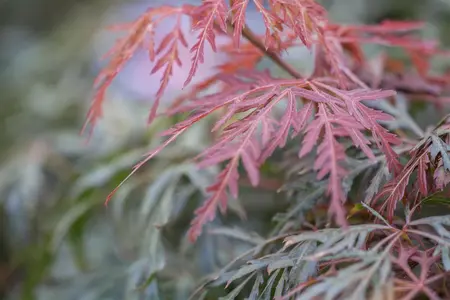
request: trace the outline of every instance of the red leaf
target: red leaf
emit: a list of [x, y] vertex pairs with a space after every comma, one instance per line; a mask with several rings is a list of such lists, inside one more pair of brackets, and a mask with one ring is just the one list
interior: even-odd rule
[[204, 16], [205, 17], [199, 19], [197, 23], [193, 25], [193, 30], [200, 31], [198, 38], [197, 43], [193, 45], [190, 51], [193, 55], [191, 61], [191, 66], [188, 77], [184, 83], [185, 88], [192, 80], [197, 70], [199, 64], [204, 63], [204, 48], [207, 41], [215, 52], [216, 50], [215, 40], [216, 36], [214, 30], [216, 21], [218, 23], [223, 32], [226, 32], [226, 20], [228, 16], [226, 5], [223, 0], [204, 0], [201, 6], [196, 8], [196, 14]]
[[427, 196], [429, 191], [428, 186], [428, 178], [427, 173], [428, 165], [429, 161], [428, 156], [423, 156], [419, 159], [418, 166], [418, 181], [419, 189], [420, 193], [424, 196]]
[[394, 177], [391, 181], [387, 183], [383, 189], [370, 203], [379, 201], [381, 198], [385, 198], [381, 207], [381, 211], [387, 211], [387, 216], [389, 221], [393, 221], [394, 212], [398, 201], [402, 200], [405, 195], [406, 188], [409, 182], [410, 177], [419, 164], [424, 155], [428, 155], [428, 151], [423, 151], [418, 157], [414, 156], [406, 165], [398, 176]]
[[92, 103], [82, 130], [83, 133], [89, 124], [91, 124], [91, 132], [97, 121], [101, 117], [104, 98], [107, 89], [120, 71], [133, 56], [135, 52], [147, 42], [146, 48], [149, 53], [150, 60], [154, 60], [157, 55], [162, 53], [163, 50], [169, 47], [168, 52], [161, 57], [157, 62], [153, 72], [161, 68], [165, 65], [166, 67], [163, 78], [150, 114], [149, 121], [154, 118], [160, 99], [164, 92], [168, 82], [169, 78], [172, 74], [172, 65], [174, 61], [180, 64], [178, 57], [177, 46], [179, 40], [182, 45], [186, 46], [186, 41], [182, 34], [179, 21], [173, 31], [163, 39], [163, 41], [155, 52], [153, 38], [155, 29], [166, 17], [177, 16], [178, 20], [184, 15], [189, 15], [193, 7], [188, 5], [184, 5], [180, 7], [164, 6], [149, 9], [141, 16], [133, 22], [120, 27], [129, 32], [129, 35], [124, 38], [118, 40], [115, 44], [108, 52], [105, 58], [109, 58], [109, 63], [100, 73], [95, 80], [94, 84], [95, 92]]
[[233, 41], [236, 48], [240, 48], [241, 33], [245, 25], [246, 18], [245, 20], [247, 6], [248, 4], [248, 0], [233, 0], [231, 9], [233, 14], [232, 19], [232, 23], [234, 26]]
[[[271, 78], [263, 73], [248, 73], [245, 79], [247, 83], [238, 85], [241, 89], [235, 97], [220, 97], [223, 93], [205, 97], [210, 101], [216, 101], [217, 106], [227, 106], [224, 116], [215, 123], [214, 130], [222, 128], [222, 132], [215, 144], [200, 154], [197, 158], [200, 167], [206, 167], [228, 161], [227, 166], [220, 174], [216, 181], [208, 190], [212, 195], [208, 198], [203, 206], [197, 210], [189, 235], [191, 239], [197, 238], [204, 224], [213, 218], [219, 202], [223, 205], [221, 210], [225, 212], [226, 202], [226, 190], [227, 186], [232, 195], [237, 196], [237, 181], [239, 177], [237, 170], [240, 159], [253, 186], [259, 185], [259, 167], [275, 148], [284, 146], [293, 118], [296, 114], [295, 105], [295, 95], [289, 87], [278, 93], [284, 82], [273, 79], [271, 84], [264, 83]], [[286, 99], [288, 103], [287, 110], [280, 122], [274, 120], [271, 114], [274, 105]], [[229, 125], [224, 124], [237, 112], [249, 112], [247, 115]], [[298, 85], [304, 84], [303, 80], [292, 82]], [[262, 126], [263, 134], [259, 134], [260, 125]], [[278, 131], [273, 129], [274, 124], [278, 126]], [[253, 77], [255, 82], [248, 82]], [[246, 106], [238, 106], [244, 102]]]
[[343, 91], [321, 83], [317, 83], [321, 86], [331, 91], [344, 100], [348, 111], [361, 125], [370, 130], [378, 146], [386, 156], [388, 165], [390, 169], [394, 174], [398, 174], [401, 169], [401, 165], [397, 158], [397, 155], [391, 147], [391, 145], [397, 145], [401, 143], [401, 140], [395, 135], [389, 132], [378, 123], [379, 120], [390, 120], [392, 117], [382, 112], [366, 107], [361, 101], [371, 100], [388, 97], [396, 94], [394, 91], [368, 90], [363, 90]]
[[331, 114], [325, 104], [319, 102], [318, 107], [318, 111], [316, 115], [316, 119], [310, 123], [306, 130], [306, 133], [299, 156], [302, 157], [311, 151], [313, 147], [317, 142], [320, 133], [323, 129], [324, 133], [322, 141], [319, 145], [317, 151], [317, 157], [313, 168], [318, 171], [317, 179], [321, 180], [329, 174], [327, 194], [331, 196], [330, 215], [334, 215], [337, 223], [343, 226], [347, 225], [345, 210], [343, 204], [346, 198], [342, 189], [342, 184], [343, 178], [347, 173], [345, 169], [340, 165], [346, 157], [343, 146], [338, 143], [335, 138], [335, 126], [332, 124], [336, 122], [336, 116]]

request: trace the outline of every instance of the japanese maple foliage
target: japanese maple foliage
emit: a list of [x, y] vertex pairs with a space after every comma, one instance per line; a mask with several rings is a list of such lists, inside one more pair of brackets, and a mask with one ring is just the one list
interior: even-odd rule
[[[417, 34], [423, 23], [413, 22], [385, 21], [376, 25], [353, 25], [333, 23], [322, 6], [315, 0], [253, 0], [265, 24], [265, 34], [259, 37], [246, 26], [246, 13], [250, 0], [204, 0], [200, 5], [165, 6], [151, 8], [135, 21], [120, 27], [128, 32], [128, 36], [118, 41], [109, 54], [109, 64], [96, 80], [96, 91], [87, 122], [94, 126], [101, 114], [105, 91], [119, 71], [139, 48], [143, 48], [156, 63], [152, 73], [162, 68], [165, 70], [149, 116], [149, 123], [157, 116], [167, 116], [190, 113], [185, 119], [162, 133], [168, 139], [161, 146], [148, 153], [146, 159], [136, 166], [130, 175], [196, 123], [206, 118], [216, 118], [211, 130], [215, 138], [214, 144], [194, 158], [200, 167], [221, 166], [222, 170], [207, 191], [210, 195], [197, 210], [189, 231], [189, 239], [194, 242], [201, 233], [204, 225], [215, 217], [217, 209], [225, 213], [229, 196], [237, 198], [239, 190], [239, 165], [243, 167], [252, 186], [258, 186], [261, 180], [260, 168], [277, 148], [283, 148], [290, 139], [300, 140], [299, 160], [315, 150], [315, 160], [312, 166], [318, 180], [327, 182], [326, 194], [329, 199], [328, 214], [339, 226], [348, 227], [347, 191], [343, 185], [351, 170], [348, 143], [359, 149], [360, 153], [375, 164], [383, 159], [392, 179], [383, 185], [376, 181], [366, 202], [377, 214], [392, 225], [399, 202], [413, 210], [420, 209], [421, 199], [444, 189], [449, 180], [450, 162], [448, 155], [449, 126], [446, 119], [430, 132], [425, 132], [408, 116], [401, 116], [395, 104], [398, 92], [412, 100], [416, 96], [422, 96], [441, 104], [446, 101], [445, 94], [449, 76], [430, 73], [430, 58], [443, 54], [436, 42], [423, 40]], [[174, 101], [167, 110], [157, 113], [159, 101], [166, 89], [174, 64], [191, 69], [185, 81], [185, 94]], [[199, 35], [194, 45], [187, 44], [179, 23], [175, 23], [172, 31], [156, 46], [153, 40], [153, 35], [160, 22], [168, 16], [189, 17], [192, 21], [192, 29]], [[229, 55], [229, 62], [218, 67], [215, 75], [196, 85], [190, 85], [204, 59], [205, 46]], [[310, 76], [303, 75], [281, 57], [286, 51], [300, 45], [309, 48], [314, 54], [314, 69]], [[376, 62], [366, 57], [362, 47], [367, 44], [401, 48], [415, 68], [409, 68], [383, 52]], [[400, 248], [396, 263], [407, 272], [407, 261], [411, 260], [423, 265], [423, 273], [435, 262], [425, 257], [428, 252], [406, 252]], [[269, 70], [257, 70], [257, 65], [264, 56], [283, 69], [288, 77], [275, 77]], [[191, 61], [181, 61], [178, 56], [178, 47], [190, 47]], [[218, 36], [228, 37], [230, 43], [224, 47], [215, 47]], [[423, 281], [410, 275], [412, 282], [399, 279], [398, 284], [405, 286]], [[202, 93], [211, 86], [215, 87], [214, 92]], [[417, 180], [411, 185], [412, 174], [417, 174]], [[433, 298], [431, 289], [424, 292]], [[404, 158], [408, 161], [402, 164], [400, 158]], [[284, 111], [278, 114], [281, 105]]]

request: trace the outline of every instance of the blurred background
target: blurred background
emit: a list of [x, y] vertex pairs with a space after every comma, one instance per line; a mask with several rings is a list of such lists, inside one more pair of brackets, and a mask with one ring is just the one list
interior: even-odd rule
[[[104, 204], [105, 197], [127, 174], [144, 153], [159, 143], [160, 139], [155, 133], [173, 124], [176, 120], [160, 119], [150, 127], [146, 127], [146, 119], [154, 93], [159, 86], [158, 74], [150, 76], [151, 65], [144, 53], [138, 53], [109, 89], [104, 115], [89, 143], [79, 133], [89, 107], [93, 79], [104, 63], [100, 58], [112, 44], [118, 33], [105, 31], [105, 26], [132, 20], [151, 5], [184, 3], [188, 1], [62, 0], [0, 0], [0, 284], [0, 299], [187, 299], [199, 280], [259, 240], [270, 229], [267, 225], [274, 212], [282, 210], [285, 204], [275, 192], [244, 188], [241, 195], [243, 202], [231, 202], [231, 213], [225, 218], [218, 218], [214, 223], [216, 229], [227, 223], [228, 228], [242, 228], [216, 230], [215, 234], [201, 238], [195, 246], [187, 242], [184, 235], [193, 211], [203, 198], [203, 188], [209, 184], [215, 170], [198, 170], [184, 159], [203, 148], [208, 142], [206, 124], [199, 124], [176, 144], [150, 163], [120, 189], [107, 208]], [[386, 18], [424, 20], [428, 21], [424, 36], [441, 39], [444, 46], [450, 43], [450, 3], [446, 0], [345, 0], [339, 1], [323, 0], [334, 20], [344, 22], [375, 22]], [[181, 92], [180, 88], [187, 75], [187, 67], [176, 71], [163, 100], [166, 105]], [[201, 66], [196, 81], [212, 74], [215, 66], [227, 59], [208, 50], [205, 64]], [[249, 16], [251, 26], [256, 30], [261, 29], [261, 21], [254, 10]], [[290, 55], [288, 59], [299, 67], [307, 67], [301, 55]], [[181, 57], [189, 59], [187, 50]], [[251, 217], [244, 221], [244, 212]], [[300, 49], [299, 54], [309, 55]]]

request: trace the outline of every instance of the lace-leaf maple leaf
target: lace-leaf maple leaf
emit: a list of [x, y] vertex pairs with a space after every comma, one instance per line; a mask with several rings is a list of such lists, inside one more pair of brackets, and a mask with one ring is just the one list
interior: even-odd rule
[[[426, 158], [428, 155], [427, 149], [417, 149], [419, 150], [413, 153], [412, 157], [397, 176], [393, 177], [373, 199], [367, 200], [369, 204], [378, 202], [382, 198], [384, 198], [383, 203], [378, 211], [387, 211], [387, 218], [390, 222], [393, 220], [395, 209], [397, 205], [398, 201], [404, 199], [405, 193], [411, 177], [413, 173], [416, 169], [422, 170], [426, 168], [426, 166], [421, 166], [419, 165], [427, 162]], [[420, 182], [423, 191], [423, 186], [427, 184], [426, 182]], [[423, 176], [419, 176], [418, 180], [422, 180], [425, 178]]]
[[406, 54], [410, 57], [413, 64], [416, 68], [421, 76], [425, 77], [430, 65], [429, 58], [432, 54], [436, 54], [440, 52], [436, 41], [430, 40], [423, 40], [412, 35], [413, 32], [424, 28], [425, 22], [409, 21], [403, 21], [385, 20], [379, 24], [373, 25], [338, 25], [334, 30], [338, 32], [339, 40], [347, 45], [351, 45], [352, 49], [363, 43], [372, 43], [390, 47], [398, 47], [403, 48]]
[[435, 160], [439, 154], [441, 158], [442, 159], [444, 168], [448, 171], [450, 171], [450, 156], [449, 158], [450, 145], [449, 145], [443, 141], [440, 137], [433, 134], [430, 136], [431, 140], [430, 153], [432, 159]]
[[279, 39], [279, 32], [281, 32], [283, 28], [282, 23], [283, 25], [283, 20], [277, 16], [275, 12], [265, 7], [263, 1], [259, 0], [252, 0], [261, 14], [262, 15], [266, 30], [265, 33], [265, 38], [264, 42], [266, 49], [273, 48], [278, 43]]
[[[428, 275], [429, 273], [433, 274], [431, 268], [436, 268], [436, 264], [440, 258], [438, 255], [434, 256], [430, 256], [430, 251], [419, 251], [413, 248], [406, 249], [402, 247], [399, 252], [399, 256], [392, 260], [406, 275], [404, 278], [395, 278], [395, 283], [396, 287], [395, 289], [399, 295], [402, 295], [400, 299], [413, 299], [417, 296], [422, 294], [426, 295], [429, 299], [437, 300], [442, 299], [433, 289], [431, 285], [435, 282], [443, 278], [447, 275], [445, 271], [429, 278]], [[411, 267], [412, 264], [418, 265], [420, 270], [419, 274], [413, 271]]]
[[[120, 26], [116, 26], [116, 29], [120, 29], [128, 31], [128, 35], [118, 40], [115, 44], [107, 53], [103, 58], [109, 58], [108, 64], [99, 74], [94, 82], [95, 91], [90, 109], [87, 115], [87, 118], [82, 130], [83, 133], [89, 124], [91, 125], [91, 132], [97, 121], [102, 116], [103, 104], [106, 91], [112, 83], [117, 75], [140, 48], [148, 50], [150, 60], [153, 61], [157, 59], [156, 64], [152, 72], [153, 73], [165, 66], [164, 74], [161, 80], [161, 85], [155, 96], [155, 100], [150, 113], [149, 122], [154, 118], [160, 100], [167, 86], [169, 80], [172, 74], [172, 68], [174, 63], [181, 65], [178, 55], [178, 43], [187, 48], [187, 43], [183, 35], [180, 22], [180, 18], [184, 15], [190, 15], [194, 6], [188, 5], [184, 5], [179, 7], [165, 6], [150, 8], [143, 14], [133, 22]], [[155, 49], [154, 36], [155, 31], [162, 21], [167, 18], [175, 16], [177, 21], [174, 28]], [[162, 52], [167, 49], [166, 53]]]
[[306, 130], [306, 134], [303, 143], [299, 156], [301, 158], [311, 151], [317, 141], [323, 128], [324, 136], [322, 141], [319, 145], [316, 161], [314, 165], [314, 169], [318, 170], [317, 179], [322, 179], [329, 174], [328, 195], [331, 195], [330, 213], [336, 216], [338, 223], [342, 224], [346, 224], [345, 215], [342, 204], [346, 199], [341, 184], [346, 173], [345, 169], [339, 163], [344, 160], [346, 156], [343, 146], [336, 141], [336, 130], [333, 124], [340, 121], [331, 113], [324, 103], [318, 103], [318, 111], [316, 115], [316, 119], [310, 123]]
[[389, 121], [393, 119], [393, 117], [383, 112], [372, 109], [364, 105], [361, 101], [381, 99], [395, 95], [395, 91], [389, 90], [372, 90], [363, 89], [348, 91], [339, 90], [331, 86], [320, 84], [334, 93], [339, 97], [344, 100], [349, 114], [353, 116], [362, 126], [371, 131], [374, 138], [378, 146], [386, 156], [388, 165], [390, 169], [394, 174], [398, 174], [401, 168], [401, 165], [397, 159], [397, 155], [393, 150], [390, 145], [397, 145], [401, 144], [401, 140], [393, 134], [389, 132], [378, 123], [378, 121]]
[[227, 6], [224, 0], [204, 0], [200, 6], [196, 7], [193, 13], [194, 15], [198, 16], [196, 21], [193, 25], [192, 30], [196, 31], [200, 31], [197, 41], [190, 50], [193, 55], [191, 59], [191, 66], [188, 77], [184, 83], [185, 88], [192, 80], [196, 72], [199, 65], [204, 62], [204, 48], [207, 41], [215, 53], [217, 51], [215, 42], [216, 36], [215, 29], [216, 31], [216, 24], [225, 34], [227, 31], [226, 19], [228, 18]]
[[315, 1], [309, 0], [278, 0], [276, 1], [270, 1], [273, 6], [272, 10], [278, 13], [278, 15], [283, 21], [283, 25], [291, 29], [307, 48], [311, 48], [312, 45], [317, 42], [313, 35], [323, 35], [323, 28], [328, 24], [327, 12], [322, 6]]
[[234, 27], [233, 38], [233, 43], [236, 48], [239, 48], [240, 46], [241, 37], [241, 33], [245, 26], [246, 16], [246, 11], [248, 4], [249, 0], [230, 0], [232, 15], [232, 19], [231, 23], [232, 23]]
[[[346, 159], [345, 151], [342, 145], [337, 142], [336, 137], [349, 137], [368, 157], [373, 159], [374, 155], [369, 147], [370, 141], [360, 132], [366, 129], [370, 130], [376, 139], [380, 135], [384, 144], [378, 142], [378, 147], [385, 151], [388, 162], [396, 161], [396, 155], [390, 145], [400, 142], [395, 136], [388, 133], [378, 124], [379, 120], [391, 119], [389, 115], [369, 108], [359, 101], [379, 98], [393, 94], [393, 91], [378, 91], [362, 90], [344, 91], [319, 82], [314, 80], [311, 85], [315, 94], [309, 98], [317, 101], [318, 111], [316, 115], [316, 119], [309, 124], [299, 156], [303, 157], [312, 150], [323, 130], [324, 134], [320, 143], [314, 168], [318, 173], [317, 179], [322, 179], [329, 174], [328, 194], [331, 198], [330, 213], [336, 216], [336, 221], [341, 225], [346, 224], [346, 219], [342, 204], [347, 199], [341, 185], [346, 173], [345, 168], [341, 165]], [[335, 96], [328, 95], [325, 91], [332, 92]], [[326, 90], [318, 90], [319, 87]]]
[[170, 77], [173, 75], [173, 67], [175, 62], [180, 68], [182, 66], [182, 62], [179, 58], [178, 43], [187, 48], [188, 46], [187, 42], [185, 38], [181, 29], [181, 15], [178, 15], [176, 21], [176, 27], [164, 38], [156, 51], [156, 55], [161, 54], [166, 48], [167, 51], [157, 62], [154, 67], [151, 71], [151, 75], [155, 73], [159, 70], [165, 67], [163, 75], [160, 81], [161, 84], [158, 90], [148, 119], [148, 123], [151, 123], [156, 116], [156, 112], [159, 105], [160, 100], [169, 82]]
[[[407, 188], [411, 177], [417, 170], [417, 181], [414, 185], [422, 196], [426, 197], [431, 192], [443, 189], [445, 185], [441, 185], [439, 179], [441, 172], [444, 177], [446, 172], [449, 170], [450, 162], [448, 154], [450, 147], [444, 140], [448, 133], [440, 128], [444, 126], [439, 126], [422, 139], [411, 151], [411, 156], [408, 162], [402, 169], [400, 173], [392, 178], [374, 198], [369, 200], [368, 203], [376, 203], [384, 199], [379, 211], [386, 211], [388, 220], [392, 222], [398, 201], [403, 200], [407, 201]], [[432, 169], [437, 169], [434, 173], [436, 181], [431, 183], [428, 171]], [[432, 162], [436, 166], [429, 167]]]
[[[237, 181], [239, 177], [237, 168], [241, 160], [253, 186], [259, 185], [259, 168], [262, 161], [260, 157], [274, 151], [275, 147], [284, 145], [285, 139], [276, 138], [277, 134], [274, 127], [278, 122], [271, 117], [271, 112], [275, 105], [284, 99], [288, 99], [288, 108], [280, 123], [286, 138], [295, 110], [295, 98], [290, 89], [278, 90], [282, 87], [276, 81], [273, 83], [255, 87], [253, 83], [247, 83], [248, 91], [227, 100], [228, 110], [216, 123], [213, 130], [217, 130], [225, 124], [237, 112], [251, 111], [248, 115], [224, 127], [221, 135], [215, 145], [206, 150], [197, 157], [200, 167], [206, 167], [228, 161], [227, 165], [219, 175], [215, 184], [209, 187], [208, 192], [213, 193], [196, 212], [196, 216], [189, 231], [190, 240], [195, 240], [201, 232], [203, 225], [214, 218], [218, 205], [223, 213], [226, 209], [227, 197], [226, 188], [235, 199], [238, 194], [238, 186]], [[261, 127], [261, 133], [257, 130]]]

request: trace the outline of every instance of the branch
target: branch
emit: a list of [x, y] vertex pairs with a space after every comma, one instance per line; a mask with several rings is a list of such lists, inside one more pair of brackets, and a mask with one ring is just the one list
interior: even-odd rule
[[[293, 77], [298, 79], [303, 78], [303, 76], [282, 59], [278, 54], [274, 52], [269, 49], [267, 49], [260, 39], [251, 31], [247, 25], [242, 29], [242, 35], [252, 44], [266, 55], [270, 59], [281, 68], [288, 73]], [[230, 20], [227, 20], [227, 25], [229, 29], [233, 32], [234, 26]]]

